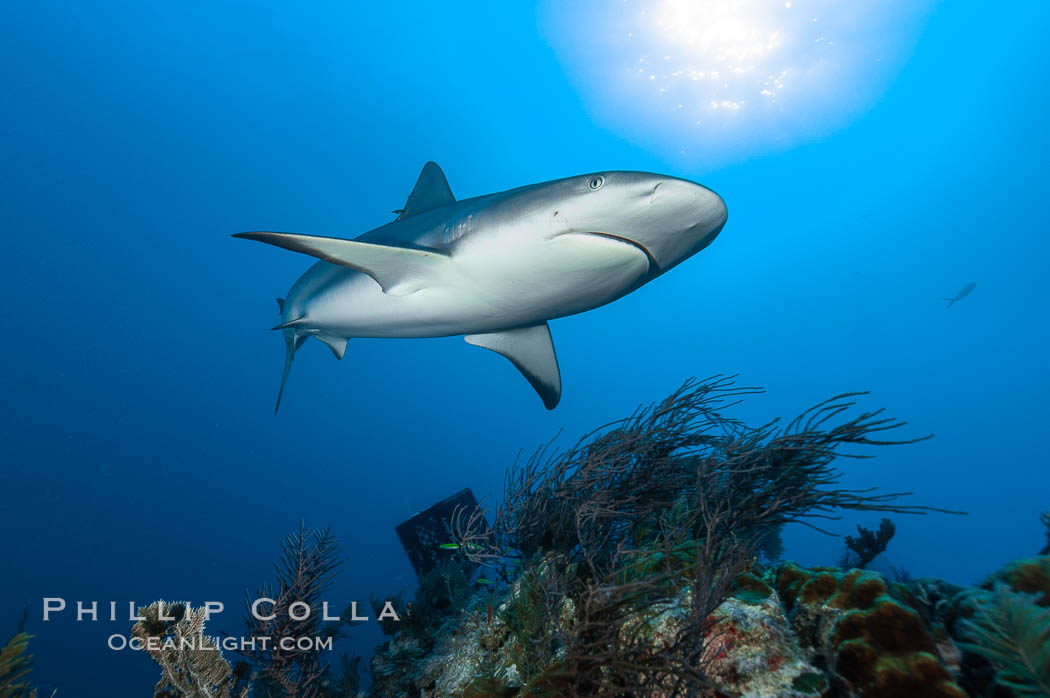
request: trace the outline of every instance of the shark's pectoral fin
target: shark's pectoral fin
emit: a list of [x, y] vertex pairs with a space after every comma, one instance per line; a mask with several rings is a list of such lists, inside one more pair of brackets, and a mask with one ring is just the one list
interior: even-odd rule
[[388, 295], [401, 296], [416, 292], [438, 278], [451, 260], [448, 256], [435, 251], [376, 244], [335, 238], [276, 232], [248, 232], [235, 234], [234, 237], [260, 241], [286, 249], [310, 255], [326, 261], [360, 271], [374, 278]]
[[547, 409], [553, 409], [559, 404], [561, 393], [561, 377], [549, 328], [546, 322], [538, 325], [492, 333], [467, 335], [464, 340], [473, 345], [483, 347], [502, 355], [511, 361], [538, 393]]

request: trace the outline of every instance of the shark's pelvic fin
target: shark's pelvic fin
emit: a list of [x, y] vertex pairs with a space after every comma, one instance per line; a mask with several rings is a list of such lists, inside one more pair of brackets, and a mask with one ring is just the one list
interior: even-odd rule
[[455, 199], [451, 191], [444, 173], [436, 163], [428, 161], [424, 166], [410, 195], [403, 210], [401, 210], [397, 221], [431, 209], [454, 203]]
[[277, 303], [279, 308], [279, 313], [283, 314], [284, 310], [285, 299], [279, 297], [275, 299]]
[[324, 343], [331, 349], [337, 360], [341, 360], [345, 354], [347, 342], [347, 338], [324, 335], [316, 335], [317, 338]]
[[559, 404], [561, 393], [561, 377], [556, 355], [547, 322], [538, 325], [492, 333], [467, 335], [464, 340], [473, 345], [483, 347], [500, 354], [509, 359], [529, 382], [540, 396], [548, 410], [553, 409]]
[[286, 353], [284, 366], [280, 388], [274, 410], [275, 414], [278, 412], [296, 351], [301, 347], [308, 337], [308, 335], [297, 335], [294, 329], [284, 329], [283, 333], [286, 345]]
[[450, 261], [449, 257], [436, 251], [376, 244], [335, 238], [276, 232], [247, 232], [234, 234], [234, 237], [259, 241], [290, 250], [310, 255], [329, 262], [351, 268], [364, 273], [376, 280], [388, 295], [401, 296], [416, 292], [438, 276]]

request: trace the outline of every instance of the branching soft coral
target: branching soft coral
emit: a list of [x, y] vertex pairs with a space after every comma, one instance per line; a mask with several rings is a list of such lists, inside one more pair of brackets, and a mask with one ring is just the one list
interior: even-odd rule
[[467, 557], [487, 563], [513, 549], [526, 559], [539, 551], [559, 553], [587, 564], [596, 577], [604, 577], [616, 566], [617, 550], [651, 543], [658, 535], [663, 515], [683, 499], [692, 515], [687, 517], [692, 539], [703, 540], [710, 534], [758, 542], [787, 522], [801, 522], [812, 526], [815, 519], [835, 519], [841, 509], [916, 514], [945, 510], [896, 503], [905, 493], [887, 493], [839, 488], [840, 472], [831, 465], [837, 458], [866, 456], [843, 452], [847, 447], [913, 443], [925, 439], [887, 439], [880, 436], [905, 424], [882, 416], [879, 409], [834, 423], [855, 405], [856, 393], [844, 394], [811, 408], [783, 427], [777, 422], [753, 428], [720, 413], [740, 397], [760, 390], [736, 387], [731, 378], [716, 377], [702, 381], [690, 380], [668, 398], [638, 411], [631, 417], [596, 430], [562, 453], [543, 447], [524, 464], [515, 464], [507, 473], [503, 505], [496, 511], [494, 527], [487, 529], [479, 512], [460, 512], [453, 523], [455, 535]]
[[132, 627], [132, 635], [142, 641], [145, 650], [161, 668], [163, 674], [154, 689], [154, 697], [159, 698], [177, 696], [184, 698], [230, 698], [247, 695], [247, 691], [234, 692], [234, 681], [231, 668], [212, 639], [204, 635], [206, 612], [203, 608], [193, 608], [187, 603], [158, 601], [140, 610], [138, 615], [143, 618]]

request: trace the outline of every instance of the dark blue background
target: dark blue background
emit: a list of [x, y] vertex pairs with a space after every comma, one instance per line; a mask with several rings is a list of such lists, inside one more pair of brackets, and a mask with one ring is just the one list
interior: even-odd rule
[[[393, 525], [465, 485], [494, 498], [514, 456], [563, 430], [568, 439], [666, 394], [688, 376], [732, 372], [771, 391], [737, 410], [750, 420], [790, 414], [840, 391], [872, 389], [868, 404], [910, 421], [909, 435], [937, 432], [932, 442], [881, 451], [875, 460], [844, 463], [850, 485], [914, 491], [918, 503], [969, 510], [969, 517], [900, 518], [888, 559], [913, 571], [966, 583], [1041, 545], [1037, 513], [1047, 507], [1047, 243], [1046, 10], [1019, 3], [1007, 14], [980, 4], [944, 3], [931, 14], [913, 56], [874, 109], [825, 140], [714, 170], [688, 170], [591, 123], [532, 9], [504, 3], [424, 4], [392, 10], [327, 3], [295, 8], [253, 3], [50, 2], [9, 5], [0, 24], [2, 283], [0, 524], [3, 528], [0, 627], [13, 630], [24, 599], [30, 599], [36, 683], [67, 696], [145, 695], [157, 674], [148, 658], [107, 651], [104, 639], [127, 623], [40, 622], [40, 597], [148, 602], [157, 598], [226, 601], [229, 610], [211, 629], [238, 632], [242, 591], [270, 577], [280, 539], [299, 524], [333, 527], [346, 549], [347, 565], [330, 597], [335, 605], [414, 584]], [[505, 360], [455, 339], [413, 341], [354, 340], [341, 364], [318, 342], [302, 349], [279, 418], [271, 415], [283, 353], [274, 303], [311, 260], [228, 237], [234, 231], [268, 229], [352, 236], [390, 220], [427, 159], [439, 161], [460, 198], [597, 169], [639, 169], [695, 178], [722, 193], [731, 221], [713, 247], [651, 285], [607, 308], [551, 323], [566, 388], [561, 406], [551, 414]], [[842, 542], [800, 530], [787, 532], [788, 555], [807, 563], [830, 563]], [[973, 279], [978, 290], [948, 312], [941, 300]], [[355, 649], [365, 653], [380, 637], [372, 626], [355, 630]], [[852, 517], [835, 526], [842, 533], [878, 517]]]

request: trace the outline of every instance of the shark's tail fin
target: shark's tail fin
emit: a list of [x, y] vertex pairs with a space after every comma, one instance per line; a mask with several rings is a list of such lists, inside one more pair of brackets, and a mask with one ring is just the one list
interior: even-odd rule
[[950, 298], [944, 298], [942, 299], [948, 302], [948, 304], [946, 307], [946, 309], [950, 308], [954, 303], [958, 299]]
[[286, 346], [286, 353], [281, 383], [274, 410], [275, 414], [278, 412], [296, 351], [301, 347], [308, 337], [308, 335], [302, 334], [298, 334], [293, 326], [292, 328], [283, 328], [282, 333], [284, 337]]
[[[286, 346], [286, 354], [281, 383], [274, 411], [277, 413], [281, 402], [295, 353], [307, 338], [307, 335], [297, 335], [296, 326], [303, 318], [283, 323], [271, 329], [280, 329], [284, 337]], [[277, 297], [276, 301], [283, 319], [285, 300]]]

